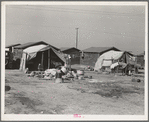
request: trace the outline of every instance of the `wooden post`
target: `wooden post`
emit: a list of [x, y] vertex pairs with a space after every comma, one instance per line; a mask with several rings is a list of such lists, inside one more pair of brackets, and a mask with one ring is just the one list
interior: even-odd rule
[[136, 55], [136, 61], [135, 61], [137, 65], [137, 60], [138, 62], [137, 57]]
[[71, 71], [71, 58], [69, 58], [69, 71]]
[[50, 60], [51, 56], [50, 58], [50, 48], [48, 51], [48, 70], [50, 67], [51, 61]]
[[78, 48], [78, 29], [80, 28], [76, 28], [76, 48]]
[[28, 54], [26, 52], [26, 58], [25, 63], [25, 67], [23, 68], [26, 68], [22, 70], [25, 70], [26, 69], [27, 63], [27, 56]]
[[43, 64], [44, 56], [44, 52], [42, 52], [41, 66], [41, 67], [43, 71]]
[[135, 73], [138, 74], [138, 70], [137, 63], [137, 55], [136, 57], [135, 60], [136, 58], [135, 63]]

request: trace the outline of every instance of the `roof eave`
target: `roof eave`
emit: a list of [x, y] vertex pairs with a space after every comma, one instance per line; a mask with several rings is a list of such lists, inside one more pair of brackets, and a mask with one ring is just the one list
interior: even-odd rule
[[63, 52], [74, 48], [75, 49], [79, 51], [82, 51], [74, 47], [72, 47], [67, 49], [61, 49], [63, 50], [59, 49]]
[[29, 44], [27, 45], [23, 44], [21, 45], [26, 45], [21, 47], [21, 46], [20, 44], [17, 48], [17, 46], [13, 48], [18, 49], [23, 49], [27, 48], [31, 46], [33, 46], [39, 43], [43, 43], [44, 44], [49, 45], [49, 44], [43, 41], [40, 41], [38, 42], [33, 43], [35, 42], [31, 43], [33, 44]]

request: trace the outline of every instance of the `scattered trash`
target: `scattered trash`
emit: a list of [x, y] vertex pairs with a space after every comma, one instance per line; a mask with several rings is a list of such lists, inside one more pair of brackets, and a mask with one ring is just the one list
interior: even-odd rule
[[83, 69], [90, 71], [94, 71], [94, 68], [90, 66], [88, 66]]
[[139, 79], [137, 79], [137, 82], [141, 82], [141, 80]]
[[61, 68], [62, 71], [64, 71], [62, 72], [66, 74], [67, 73], [67, 69], [64, 67]]
[[89, 79], [92, 79], [92, 76], [89, 76]]
[[132, 82], [141, 82], [141, 80], [139, 79], [132, 78]]
[[38, 77], [40, 78], [44, 78], [44, 75], [43, 74], [39, 74]]
[[35, 72], [33, 71], [29, 74], [26, 75], [29, 77], [34, 77], [35, 76]]
[[44, 76], [44, 79], [49, 80], [53, 79], [52, 78], [52, 76], [50, 75], [48, 76]]
[[72, 70], [72, 75], [75, 76], [73, 77], [77, 79], [78, 77], [78, 75], [73, 71]]
[[83, 80], [85, 78], [83, 76], [79, 76], [78, 78], [79, 80]]
[[69, 80], [67, 76], [68, 75], [64, 75], [63, 74], [62, 79], [67, 80]]
[[77, 70], [77, 74], [80, 75], [84, 75], [84, 70]]
[[73, 76], [70, 71], [69, 73], [68, 71], [67, 76], [68, 77], [72, 77]]
[[47, 75], [53, 74], [51, 75], [55, 76], [56, 74], [56, 69], [48, 69], [46, 70], [45, 70], [44, 74]]

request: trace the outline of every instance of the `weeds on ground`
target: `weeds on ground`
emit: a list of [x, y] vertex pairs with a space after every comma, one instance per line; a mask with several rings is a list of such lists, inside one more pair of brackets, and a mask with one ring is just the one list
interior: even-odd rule
[[86, 83], [80, 82], [73, 84], [72, 87], [68, 87], [68, 88], [73, 89], [80, 91], [82, 92], [80, 93], [88, 93], [97, 94], [103, 97], [114, 97], [119, 98], [123, 96], [125, 94], [130, 94], [135, 93], [140, 94], [144, 92], [144, 90], [140, 88], [133, 86], [124, 86], [126, 87], [119, 85], [122, 83], [120, 82], [114, 82], [110, 83], [112, 82], [96, 83], [92, 83], [84, 82]]

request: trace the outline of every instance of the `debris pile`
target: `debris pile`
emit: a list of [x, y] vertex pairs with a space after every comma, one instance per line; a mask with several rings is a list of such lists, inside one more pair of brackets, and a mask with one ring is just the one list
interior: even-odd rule
[[26, 75], [29, 77], [37, 77], [41, 80], [55, 80], [55, 83], [62, 83], [65, 81], [63, 80], [67, 80], [74, 81], [75, 79], [84, 80], [86, 78], [92, 79], [92, 76], [87, 76], [83, 75], [85, 74], [85, 71], [83, 70], [78, 70], [74, 69], [68, 70], [70, 69], [65, 66], [60, 66], [62, 67], [58, 67], [56, 70], [56, 68], [48, 69], [44, 71], [33, 71], [29, 72], [28, 69], [28, 67], [25, 71]]

